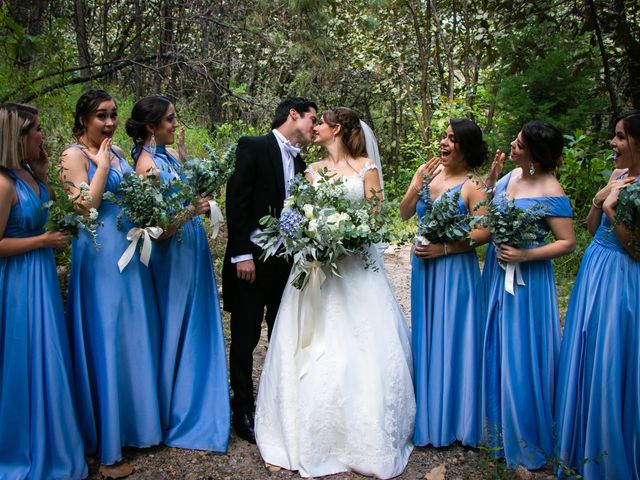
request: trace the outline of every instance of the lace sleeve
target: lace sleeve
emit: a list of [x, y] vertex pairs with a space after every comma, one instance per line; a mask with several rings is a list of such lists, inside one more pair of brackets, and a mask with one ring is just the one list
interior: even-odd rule
[[365, 165], [358, 174], [362, 177], [369, 171], [372, 170], [378, 170], [378, 167], [373, 163], [368, 162]]

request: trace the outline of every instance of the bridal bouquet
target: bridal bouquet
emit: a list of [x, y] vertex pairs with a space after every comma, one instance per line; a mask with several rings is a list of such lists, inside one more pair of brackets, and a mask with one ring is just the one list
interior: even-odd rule
[[420, 196], [426, 207], [426, 214], [418, 223], [418, 234], [417, 241], [422, 245], [426, 245], [430, 243], [442, 243], [460, 240], [464, 239], [468, 239], [470, 216], [460, 212], [459, 207], [460, 190], [456, 191], [454, 194], [450, 195], [443, 193], [437, 202], [433, 201], [430, 194], [429, 180], [429, 175], [425, 173], [423, 179], [423, 185]]
[[209, 153], [209, 158], [200, 159], [194, 158], [186, 160], [183, 165], [182, 172], [187, 184], [195, 195], [202, 195], [214, 197], [209, 203], [210, 209], [210, 217], [212, 230], [211, 235], [212, 239], [217, 237], [219, 230], [220, 224], [223, 220], [222, 213], [217, 203], [214, 199], [219, 196], [223, 186], [224, 186], [234, 170], [236, 145], [234, 144], [219, 158], [211, 146], [205, 146]]
[[[475, 208], [482, 205], [488, 207], [485, 215], [473, 217], [470, 223], [472, 229], [476, 226], [487, 227], [491, 229], [494, 243], [496, 250], [503, 244], [519, 248], [524, 248], [534, 244], [547, 233], [541, 224], [541, 220], [546, 216], [547, 208], [542, 205], [537, 205], [525, 210], [518, 208], [514, 200], [509, 198], [505, 191], [491, 202], [481, 201]], [[499, 260], [499, 265], [506, 270], [505, 283], [505, 290], [513, 295], [515, 291], [513, 287], [514, 277], [519, 285], [524, 285], [521, 272], [518, 264], [510, 264]]]
[[[98, 221], [98, 211], [94, 208], [89, 208], [83, 203], [92, 201], [89, 192], [89, 187], [84, 181], [77, 187], [79, 192], [75, 195], [68, 195], [63, 192], [58, 194], [55, 200], [50, 200], [42, 204], [42, 208], [49, 208], [49, 217], [44, 230], [51, 231], [57, 231], [62, 230], [70, 232], [76, 239], [80, 230], [85, 231], [91, 238], [94, 247], [98, 248], [97, 237], [97, 227], [101, 224]], [[65, 181], [66, 184], [72, 184], [71, 182]]]
[[182, 186], [181, 181], [159, 182], [155, 175], [150, 174], [145, 178], [132, 173], [126, 173], [117, 194], [106, 192], [103, 198], [112, 201], [120, 207], [117, 219], [117, 227], [121, 229], [123, 219], [135, 225], [127, 232], [127, 238], [131, 243], [118, 262], [121, 273], [133, 256], [139, 239], [143, 238], [140, 260], [144, 265], [148, 266], [152, 247], [151, 238], [157, 239], [169, 225], [173, 223], [184, 211], [185, 205], [189, 203], [192, 197], [190, 190]]
[[298, 289], [302, 289], [306, 286], [309, 274], [314, 265], [328, 266], [332, 274], [339, 275], [338, 260], [343, 255], [358, 255], [362, 257], [366, 268], [377, 268], [368, 250], [369, 245], [393, 240], [387, 227], [388, 223], [384, 205], [374, 194], [369, 200], [354, 201], [348, 198], [343, 179], [332, 178], [321, 172], [321, 179], [316, 186], [310, 185], [301, 174], [293, 179], [290, 187], [291, 194], [286, 200], [279, 219], [272, 216], [265, 216], [260, 220], [264, 228], [257, 238], [263, 249], [264, 259], [274, 255], [293, 258], [293, 286]]

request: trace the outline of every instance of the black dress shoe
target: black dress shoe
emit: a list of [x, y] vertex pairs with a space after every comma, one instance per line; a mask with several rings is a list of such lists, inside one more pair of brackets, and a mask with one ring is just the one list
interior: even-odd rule
[[254, 444], [256, 443], [254, 427], [254, 423], [253, 414], [249, 413], [244, 413], [240, 414], [233, 414], [233, 423], [234, 429], [237, 435], [244, 440]]

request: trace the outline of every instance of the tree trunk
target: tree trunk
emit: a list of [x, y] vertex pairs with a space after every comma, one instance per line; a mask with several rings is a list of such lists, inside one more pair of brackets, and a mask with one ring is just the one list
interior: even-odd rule
[[82, 69], [80, 71], [80, 76], [89, 76], [91, 73], [90, 67], [91, 63], [87, 30], [85, 18], [86, 18], [86, 7], [85, 0], [74, 0], [74, 22], [76, 37], [76, 41], [78, 48], [78, 53], [79, 65]]
[[618, 108], [615, 91], [614, 90], [610, 72], [608, 55], [604, 45], [603, 38], [598, 19], [596, 7], [593, 0], [587, 0], [587, 4], [589, 8], [589, 14], [598, 45], [603, 65], [604, 75], [604, 80], [609, 96], [612, 112], [614, 117], [618, 117]]
[[[614, 6], [617, 20], [618, 20], [615, 30], [615, 36], [618, 38], [616, 43], [624, 49], [626, 56], [628, 80], [626, 91], [630, 98], [632, 106], [636, 109], [640, 108], [640, 41], [633, 36], [631, 29], [627, 20], [627, 14], [624, 0], [615, 0]], [[590, 0], [590, 4], [594, 1]]]

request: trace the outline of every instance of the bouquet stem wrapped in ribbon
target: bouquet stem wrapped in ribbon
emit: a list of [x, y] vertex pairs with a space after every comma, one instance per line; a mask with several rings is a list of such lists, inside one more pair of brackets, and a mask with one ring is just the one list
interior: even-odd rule
[[152, 249], [152, 239], [158, 239], [167, 227], [176, 221], [183, 213], [192, 196], [190, 190], [179, 181], [159, 182], [154, 174], [149, 173], [146, 178], [129, 172], [124, 177], [117, 194], [109, 192], [104, 193], [104, 199], [112, 201], [120, 207], [120, 211], [117, 217], [117, 226], [120, 230], [124, 219], [134, 225], [127, 233], [127, 239], [131, 242], [118, 261], [119, 269], [121, 273], [132, 259], [140, 239], [143, 238], [140, 260], [144, 265], [148, 266]]

